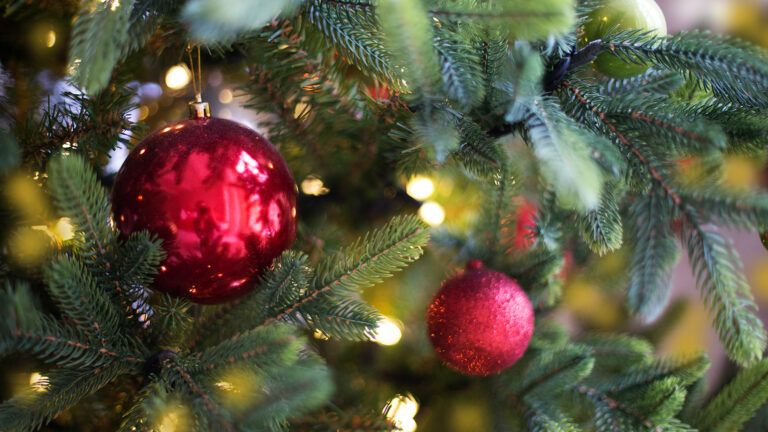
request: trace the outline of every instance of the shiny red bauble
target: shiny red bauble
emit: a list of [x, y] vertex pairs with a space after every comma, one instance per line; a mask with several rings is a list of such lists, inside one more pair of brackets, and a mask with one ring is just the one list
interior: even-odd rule
[[485, 376], [497, 373], [513, 364], [525, 353], [534, 331], [534, 313], [532, 305], [527, 295], [514, 280], [499, 272], [484, 268], [478, 260], [469, 261], [465, 272], [446, 280], [428, 308], [427, 321], [429, 336], [436, 352], [448, 366], [466, 375]]
[[253, 279], [294, 241], [296, 230], [296, 186], [287, 165], [273, 145], [258, 133], [232, 121], [213, 118], [196, 118], [168, 125], [145, 138], [130, 154], [117, 175], [113, 191], [113, 208], [115, 224], [123, 235], [146, 229], [162, 238], [167, 257], [162, 264], [153, 287], [160, 291], [188, 298], [199, 303], [219, 303], [241, 296], [253, 288]]

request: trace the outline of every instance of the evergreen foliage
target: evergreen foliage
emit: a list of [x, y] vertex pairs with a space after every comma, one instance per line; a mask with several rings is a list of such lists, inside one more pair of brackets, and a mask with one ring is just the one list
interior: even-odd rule
[[[0, 404], [0, 431], [37, 431], [57, 415], [104, 396], [112, 385], [129, 388], [119, 422], [121, 431], [152, 431], [172, 409], [186, 410], [188, 430], [263, 431], [300, 430], [394, 430], [396, 424], [363, 406], [343, 413], [328, 401], [335, 386], [343, 385], [307, 337], [308, 332], [333, 341], [372, 340], [382, 315], [360, 295], [421, 257], [430, 232], [415, 216], [396, 216], [346, 247], [323, 249], [314, 233], [305, 234], [296, 250], [285, 251], [254, 283], [252, 294], [220, 306], [201, 306], [152, 291], [152, 281], [165, 256], [160, 241], [145, 231], [123, 238], [113, 229], [108, 193], [92, 166], [95, 159], [130, 139], [133, 90], [124, 84], [134, 53], [148, 51], [153, 37], [181, 50], [190, 41], [202, 43], [212, 57], [234, 55], [248, 78], [241, 88], [248, 106], [265, 114], [269, 136], [299, 174], [310, 174], [318, 167], [345, 183], [346, 192], [367, 194], [353, 207], [364, 225], [381, 197], [360, 187], [364, 180], [394, 191], [394, 167], [406, 175], [440, 169], [463, 172], [482, 194], [483, 209], [474, 226], [462, 233], [437, 232], [434, 239], [461, 260], [476, 258], [518, 280], [536, 306], [536, 335], [524, 357], [510, 369], [490, 379], [499, 430], [566, 431], [727, 431], [740, 429], [768, 399], [764, 351], [768, 342], [737, 253], [719, 227], [759, 230], [768, 224], [768, 195], [764, 192], [728, 189], [716, 175], [731, 154], [763, 155], [768, 134], [768, 53], [738, 40], [697, 31], [659, 37], [637, 30], [610, 33], [605, 39], [577, 46], [577, 31], [596, 1], [352, 0], [232, 0], [224, 7], [215, 0], [83, 0], [75, 11], [63, 8], [74, 20], [69, 48], [70, 78], [86, 92], [64, 94], [64, 101], [16, 112], [19, 101], [0, 92], [0, 176], [10, 176], [18, 167], [35, 173], [56, 208], [57, 216], [69, 218], [76, 232], [32, 271], [12, 271], [0, 261], [0, 355], [35, 359], [47, 379]], [[670, 299], [670, 275], [682, 249], [686, 252], [714, 327], [730, 359], [745, 369], [707, 401], [700, 392], [708, 361], [704, 356], [660, 361], [648, 340], [613, 334], [571, 335], [547, 316], [562, 297], [566, 250], [579, 250], [579, 263], [627, 248], [626, 310], [646, 323], [658, 320]], [[607, 80], [585, 66], [601, 52], [651, 67], [642, 76]], [[538, 202], [530, 247], [519, 248], [515, 230], [519, 195]], [[686, 182], [682, 160], [706, 165], [705, 178]], [[9, 17], [22, 12], [25, 1], [0, 2]], [[371, 95], [370, 88], [386, 88], [386, 96]]]

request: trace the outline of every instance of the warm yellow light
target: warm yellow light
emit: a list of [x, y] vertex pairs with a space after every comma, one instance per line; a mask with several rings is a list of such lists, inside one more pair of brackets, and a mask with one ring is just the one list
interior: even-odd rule
[[390, 346], [397, 344], [400, 340], [402, 336], [402, 332], [398, 324], [390, 318], [384, 317], [379, 321], [372, 339], [375, 342], [381, 345]]
[[310, 107], [306, 102], [302, 101], [300, 101], [295, 105], [293, 114], [294, 118], [298, 119], [304, 116], [309, 111]]
[[418, 212], [419, 216], [423, 221], [432, 226], [437, 226], [443, 223], [445, 216], [445, 212], [443, 208], [439, 203], [432, 201], [428, 201], [423, 203]]
[[171, 89], [177, 90], [185, 88], [189, 83], [191, 79], [191, 74], [187, 66], [183, 64], [179, 64], [169, 68], [165, 76], [165, 82], [167, 86]]
[[417, 427], [417, 425], [416, 421], [412, 418], [408, 419], [404, 419], [401, 421], [399, 423], [396, 427], [398, 432], [412, 432], [416, 431]]
[[43, 375], [38, 372], [34, 372], [30, 374], [29, 380], [29, 384], [35, 392], [46, 392], [48, 388], [49, 383], [48, 381], [48, 377]]
[[318, 196], [328, 194], [330, 190], [326, 187], [321, 179], [314, 176], [309, 176], [303, 180], [301, 184], [301, 189], [304, 194], [309, 195]]
[[75, 230], [70, 218], [62, 217], [51, 227], [50, 232], [54, 239], [60, 242], [71, 240], [75, 234]]
[[225, 381], [221, 381], [216, 383], [215, 382], [215, 386], [222, 390], [227, 391], [236, 391], [235, 387], [232, 383]]
[[56, 41], [56, 34], [54, 30], [50, 30], [47, 32], [46, 39], [46, 47], [51, 48], [55, 45]]
[[183, 420], [179, 414], [178, 410], [172, 410], [163, 415], [158, 424], [157, 430], [160, 432], [175, 432], [184, 430], [182, 426], [183, 426]]
[[224, 89], [219, 92], [218, 98], [219, 100], [222, 104], [228, 104], [232, 102], [234, 97], [234, 96], [233, 92], [229, 89]]
[[150, 113], [150, 108], [145, 105], [141, 105], [139, 108], [138, 118], [139, 122], [144, 120], [148, 117]]
[[315, 329], [313, 333], [313, 337], [316, 339], [321, 340], [329, 340], [330, 338], [328, 335], [321, 330], [317, 329]]
[[416, 176], [409, 180], [406, 186], [406, 191], [408, 195], [417, 200], [424, 201], [432, 195], [434, 191], [434, 184], [432, 180], [426, 177]]
[[416, 430], [416, 423], [414, 418], [418, 411], [419, 405], [415, 398], [409, 393], [405, 395], [397, 395], [387, 403], [384, 408], [383, 413], [387, 419], [391, 421], [398, 431], [408, 432], [412, 432]]
[[262, 384], [258, 375], [251, 371], [239, 369], [231, 369], [224, 372], [215, 384], [217, 397], [222, 406], [230, 410], [239, 412], [247, 408], [257, 401], [262, 394]]

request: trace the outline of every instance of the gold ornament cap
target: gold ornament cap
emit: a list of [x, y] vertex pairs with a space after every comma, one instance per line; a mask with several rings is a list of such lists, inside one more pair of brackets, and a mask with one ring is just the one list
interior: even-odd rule
[[190, 119], [206, 119], [211, 117], [210, 107], [209, 103], [198, 99], [199, 100], [192, 101], [188, 103], [188, 107]]

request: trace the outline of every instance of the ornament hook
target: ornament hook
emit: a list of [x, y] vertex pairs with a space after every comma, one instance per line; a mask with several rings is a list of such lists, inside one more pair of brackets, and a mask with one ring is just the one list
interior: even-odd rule
[[210, 105], [202, 100], [202, 90], [203, 84], [202, 80], [201, 59], [201, 50], [199, 45], [196, 45], [196, 52], [197, 56], [196, 69], [192, 54], [193, 48], [192, 43], [188, 44], [186, 49], [189, 59], [193, 90], [195, 94], [195, 100], [188, 103], [190, 118], [195, 119], [211, 118]]

